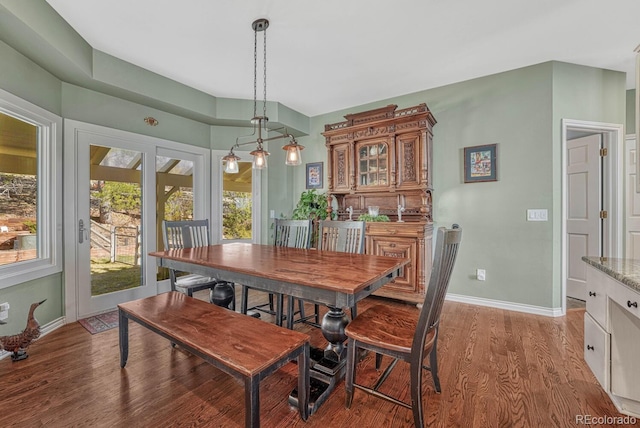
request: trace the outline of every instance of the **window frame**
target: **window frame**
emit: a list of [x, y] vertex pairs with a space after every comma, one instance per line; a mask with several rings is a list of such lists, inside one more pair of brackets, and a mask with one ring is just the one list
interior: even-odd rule
[[22, 261], [0, 266], [0, 289], [6, 288], [62, 272], [62, 118], [38, 106], [0, 89], [0, 113], [6, 114], [29, 123], [38, 127], [37, 156], [37, 181], [38, 185], [37, 208], [37, 255], [35, 259]]

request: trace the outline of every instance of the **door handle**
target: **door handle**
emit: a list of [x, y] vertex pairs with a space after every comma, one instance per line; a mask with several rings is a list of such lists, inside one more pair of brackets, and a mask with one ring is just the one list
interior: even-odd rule
[[84, 226], [84, 221], [80, 218], [78, 225], [79, 243], [81, 244], [86, 240], [88, 239], [88, 232], [86, 228]]

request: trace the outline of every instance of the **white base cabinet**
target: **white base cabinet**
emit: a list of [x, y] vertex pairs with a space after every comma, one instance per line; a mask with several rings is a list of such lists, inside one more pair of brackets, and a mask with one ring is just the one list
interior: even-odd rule
[[587, 299], [584, 323], [584, 358], [593, 373], [621, 413], [640, 418], [640, 345], [640, 292], [590, 264], [587, 268]]

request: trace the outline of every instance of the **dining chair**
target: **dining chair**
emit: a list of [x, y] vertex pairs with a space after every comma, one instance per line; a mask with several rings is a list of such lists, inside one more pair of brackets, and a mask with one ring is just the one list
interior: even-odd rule
[[[365, 234], [365, 221], [334, 221], [326, 220], [319, 222], [318, 235], [318, 251], [331, 251], [364, 254]], [[314, 304], [314, 314], [307, 316], [305, 315], [303, 301], [298, 300], [300, 317], [293, 321], [293, 314], [288, 321], [288, 327], [293, 329], [293, 323], [303, 323], [311, 325], [315, 327], [320, 327], [320, 323], [319, 304]], [[293, 298], [289, 295], [288, 304], [288, 313], [293, 313]], [[357, 309], [355, 305], [349, 309], [351, 309], [352, 320], [357, 316]]]
[[[424, 427], [422, 401], [422, 377], [423, 369], [431, 372], [436, 392], [441, 391], [437, 370], [437, 344], [440, 316], [462, 235], [462, 229], [455, 223], [451, 229], [439, 228], [437, 232], [435, 254], [430, 279], [421, 310], [410, 306], [403, 310], [385, 305], [376, 305], [368, 309], [354, 319], [345, 329], [345, 333], [348, 338], [347, 347], [347, 362], [345, 383], [346, 393], [345, 407], [350, 408], [353, 400], [354, 388], [412, 410], [416, 427]], [[410, 363], [410, 383], [411, 405], [405, 402], [379, 391], [379, 389], [399, 360]], [[357, 361], [360, 349], [376, 352], [375, 367], [379, 370], [383, 355], [390, 356], [392, 361], [372, 387], [355, 383]], [[424, 366], [424, 359], [429, 355], [429, 366]]]
[[[192, 298], [195, 291], [210, 289], [210, 302], [235, 310], [235, 289], [234, 284], [214, 278], [196, 274], [190, 274], [169, 269], [171, 291], [182, 291]], [[209, 221], [205, 220], [171, 221], [163, 220], [162, 227], [164, 246], [165, 250], [200, 247], [209, 245]]]
[[[274, 246], [308, 249], [310, 245], [312, 225], [311, 220], [297, 220], [275, 219], [274, 230]], [[284, 317], [283, 310], [283, 294], [269, 293], [268, 299], [268, 303], [260, 304], [247, 309], [249, 286], [243, 285], [242, 290], [241, 313], [245, 314], [249, 311], [258, 311], [268, 313], [276, 316], [276, 324], [280, 326], [285, 318], [291, 319], [293, 310]], [[278, 298], [274, 309], [274, 297]]]

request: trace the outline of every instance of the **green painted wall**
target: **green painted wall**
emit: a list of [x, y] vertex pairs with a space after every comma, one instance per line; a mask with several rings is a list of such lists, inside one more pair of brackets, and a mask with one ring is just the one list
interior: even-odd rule
[[636, 132], [635, 127], [635, 116], [636, 112], [635, 103], [635, 98], [636, 91], [635, 89], [631, 90], [626, 90], [626, 109], [625, 134], [633, 134]]
[[6, 302], [10, 303], [9, 317], [6, 325], [0, 325], [0, 336], [15, 334], [20, 332], [25, 328], [29, 309], [31, 304], [46, 299], [46, 302], [36, 309], [35, 315], [41, 326], [60, 318], [64, 312], [64, 307], [62, 283], [62, 274], [57, 274], [40, 279], [27, 282], [11, 287], [0, 290], [0, 303]]
[[57, 115], [61, 115], [61, 102], [62, 92], [60, 80], [0, 40], [0, 88], [41, 107]]
[[[136, 133], [170, 140], [206, 148], [210, 148], [210, 126], [206, 124], [153, 108], [94, 91], [69, 84], [62, 83], [62, 116], [66, 118]], [[158, 120], [159, 124], [153, 127], [146, 124], [143, 118], [151, 116]]]
[[[402, 108], [426, 102], [438, 122], [434, 128], [433, 177], [435, 226], [447, 226], [457, 222], [464, 228], [464, 238], [450, 287], [451, 293], [474, 297], [556, 309], [561, 305], [560, 263], [561, 193], [561, 138], [560, 117], [622, 124], [624, 120], [624, 74], [553, 62], [542, 64], [367, 104], [312, 118], [310, 136], [303, 138], [305, 162], [326, 160], [323, 132], [324, 124], [342, 121], [345, 114], [393, 104]], [[498, 182], [463, 184], [463, 147], [498, 143]], [[551, 222], [526, 222], [526, 209], [548, 209]], [[297, 171], [294, 191], [297, 195], [304, 189], [304, 171]], [[476, 268], [487, 269], [487, 281], [481, 282], [475, 279]]]

